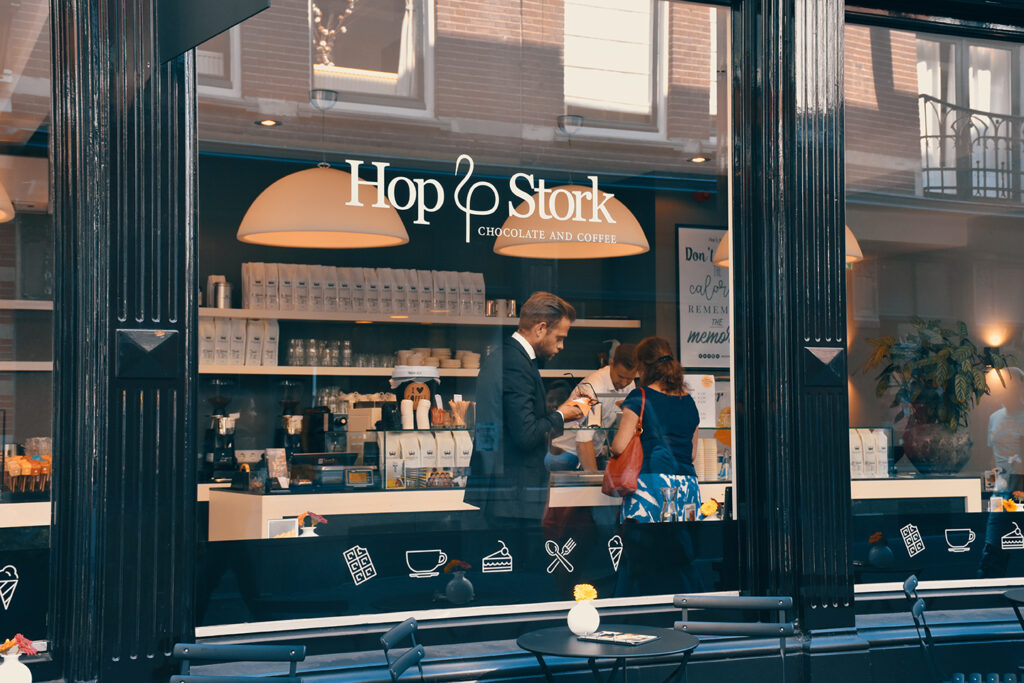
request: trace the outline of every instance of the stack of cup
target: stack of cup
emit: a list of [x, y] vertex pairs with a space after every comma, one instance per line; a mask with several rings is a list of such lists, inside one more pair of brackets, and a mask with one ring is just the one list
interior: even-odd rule
[[481, 354], [466, 350], [459, 350], [456, 354], [456, 358], [460, 360], [462, 368], [473, 369], [479, 369], [481, 360]]

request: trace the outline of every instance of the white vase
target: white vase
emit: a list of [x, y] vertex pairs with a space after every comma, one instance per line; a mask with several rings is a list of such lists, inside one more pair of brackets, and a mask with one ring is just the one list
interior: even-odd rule
[[600, 623], [600, 618], [596, 609], [591, 600], [580, 600], [568, 611], [567, 622], [568, 628], [577, 636], [588, 635], [597, 631]]
[[316, 532], [315, 527], [300, 527], [300, 536], [305, 537], [315, 537], [319, 535]]
[[0, 683], [32, 683], [32, 677], [30, 669], [20, 660], [20, 654], [4, 654], [3, 661], [0, 665]]

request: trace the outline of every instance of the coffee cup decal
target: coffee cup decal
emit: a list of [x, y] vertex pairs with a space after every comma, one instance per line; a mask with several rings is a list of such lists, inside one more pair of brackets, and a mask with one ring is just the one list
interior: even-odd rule
[[432, 550], [412, 550], [405, 553], [407, 566], [410, 571], [409, 576], [413, 578], [424, 578], [435, 577], [439, 575], [438, 568], [445, 564], [448, 560], [447, 554], [437, 548]]
[[945, 529], [945, 539], [948, 546], [948, 552], [959, 553], [969, 551], [969, 547], [976, 539], [976, 535], [973, 530], [964, 528], [965, 529]]

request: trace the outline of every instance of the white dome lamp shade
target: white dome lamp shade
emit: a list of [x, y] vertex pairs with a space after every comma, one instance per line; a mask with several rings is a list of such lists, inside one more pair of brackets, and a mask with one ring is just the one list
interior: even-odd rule
[[274, 182], [257, 196], [244, 216], [237, 233], [237, 239], [242, 242], [267, 246], [306, 248], [367, 248], [396, 246], [408, 243], [409, 238], [401, 218], [393, 206], [375, 207], [378, 192], [371, 186], [359, 183], [357, 191], [358, 205], [349, 205], [352, 195], [352, 176], [347, 172], [325, 166], [319, 166], [290, 174]]
[[[845, 226], [845, 264], [851, 264], [863, 260], [863, 253], [858, 241], [849, 226]], [[713, 257], [713, 264], [720, 267], [730, 267], [730, 255], [729, 236], [728, 231], [722, 238], [715, 251]]]
[[2, 182], [0, 182], [0, 223], [11, 221], [15, 215], [13, 204]]
[[[504, 256], [543, 259], [583, 259], [608, 258], [637, 255], [649, 251], [649, 244], [641, 226], [633, 214], [613, 195], [605, 198], [608, 193], [601, 192], [597, 202], [592, 201], [592, 188], [576, 185], [567, 185], [554, 188], [547, 192], [546, 217], [540, 216], [540, 197], [536, 194], [529, 200], [524, 200], [505, 221], [494, 244], [493, 251]], [[527, 218], [519, 217], [528, 214]]]

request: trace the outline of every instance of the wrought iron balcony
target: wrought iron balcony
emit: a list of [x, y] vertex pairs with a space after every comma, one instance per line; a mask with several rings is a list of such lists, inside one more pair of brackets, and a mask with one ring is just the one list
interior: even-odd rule
[[925, 196], [939, 196], [960, 199], [1022, 201], [1022, 134], [1024, 117], [982, 111], [955, 105], [928, 95], [919, 95], [919, 117], [922, 161], [922, 189]]

